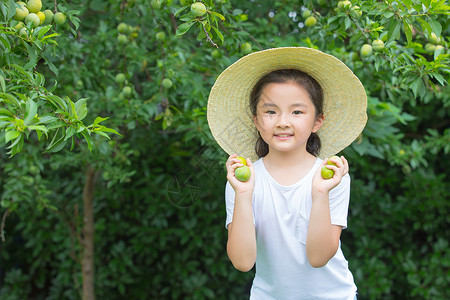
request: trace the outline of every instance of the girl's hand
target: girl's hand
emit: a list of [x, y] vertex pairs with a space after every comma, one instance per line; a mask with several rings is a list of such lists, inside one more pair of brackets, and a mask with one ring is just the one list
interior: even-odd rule
[[227, 179], [237, 194], [238, 193], [253, 192], [255, 178], [254, 173], [254, 167], [250, 159], [246, 158], [247, 166], [251, 169], [251, 173], [250, 177], [248, 181], [244, 182], [239, 181], [235, 176], [235, 169], [245, 165], [240, 162], [241, 161], [235, 157], [239, 156], [236, 154], [232, 154], [234, 155], [230, 155], [226, 163], [227, 175]]
[[[321, 165], [317, 170], [313, 178], [312, 187], [313, 192], [327, 193], [335, 187], [340, 183], [343, 176], [348, 173], [349, 169], [348, 161], [346, 160], [344, 156], [341, 156], [342, 162], [336, 159], [329, 160], [337, 164], [336, 166], [332, 165], [326, 165], [328, 158], [323, 161]], [[327, 168], [334, 170], [334, 175], [331, 179], [326, 179], [322, 178], [321, 174], [321, 170], [323, 166], [327, 166]]]

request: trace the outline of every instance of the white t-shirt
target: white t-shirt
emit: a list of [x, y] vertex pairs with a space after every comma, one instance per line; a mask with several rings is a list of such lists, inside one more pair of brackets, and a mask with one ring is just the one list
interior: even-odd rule
[[[311, 193], [312, 179], [315, 172], [323, 160], [317, 159], [314, 165], [307, 175], [295, 184], [288, 186], [283, 186], [277, 183], [266, 170], [263, 161], [260, 159], [254, 163], [255, 173], [255, 186], [253, 196], [253, 212], [256, 234], [257, 249], [256, 272], [251, 291], [250, 300], [292, 300], [311, 299], [350, 300], [354, 299], [357, 289], [345, 258], [342, 252], [340, 243], [336, 254], [324, 267], [314, 268], [310, 265], [306, 255], [306, 239], [312, 201]], [[331, 220], [332, 224], [339, 225], [346, 229], [350, 190], [350, 177], [347, 173], [342, 179], [340, 184], [330, 191], [329, 199]], [[226, 190], [226, 209], [227, 213], [226, 226], [232, 222], [235, 197], [235, 191], [227, 181]]]

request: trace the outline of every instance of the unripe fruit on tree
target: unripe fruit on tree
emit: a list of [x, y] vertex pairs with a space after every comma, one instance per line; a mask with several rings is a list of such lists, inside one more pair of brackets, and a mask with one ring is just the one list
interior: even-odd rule
[[358, 19], [360, 19], [362, 15], [362, 11], [361, 13], [360, 8], [359, 6], [352, 6], [350, 10], [350, 14], [353, 18]]
[[45, 14], [42, 12], [40, 11], [36, 13], [38, 16], [40, 20], [39, 26], [40, 25], [42, 25], [44, 23], [45, 19]]
[[441, 45], [436, 45], [435, 50], [436, 51], [441, 50], [439, 49], [443, 49], [443, 46]]
[[19, 31], [26, 25], [22, 22], [20, 22], [14, 26], [14, 29], [18, 31]]
[[192, 15], [196, 17], [203, 16], [206, 12], [206, 8], [204, 4], [200, 2], [196, 2], [191, 5], [191, 11]]
[[116, 75], [115, 80], [117, 84], [123, 84], [125, 82], [126, 78], [125, 74], [121, 73], [120, 73]]
[[235, 176], [238, 180], [243, 182], [248, 181], [251, 175], [251, 171], [249, 167], [245, 165], [240, 167], [239, 167], [235, 169]]
[[367, 44], [365, 44], [361, 47], [360, 52], [361, 56], [365, 57], [369, 57], [372, 53], [373, 50], [371, 45]]
[[151, 3], [152, 8], [155, 9], [160, 9], [161, 5], [161, 1], [159, 0], [152, 0]]
[[250, 43], [246, 42], [247, 43], [243, 43], [240, 47], [241, 51], [245, 54], [248, 54], [252, 52], [252, 47]]
[[45, 19], [44, 23], [42, 24], [44, 25], [48, 25], [52, 23], [53, 21], [54, 15], [52, 11], [47, 9], [47, 10], [44, 11]]
[[14, 15], [15, 20], [21, 21], [24, 20], [29, 13], [28, 9], [26, 7], [22, 7], [20, 8], [16, 8], [16, 12], [15, 17]]
[[222, 57], [222, 53], [217, 49], [214, 49], [211, 54], [213, 58], [217, 59], [218, 58]]
[[439, 42], [439, 38], [437, 36], [434, 32], [432, 32], [429, 38], [430, 43], [437, 44]]
[[26, 24], [30, 24], [31, 23], [35, 27], [39, 26], [40, 22], [40, 19], [38, 15], [34, 13], [31, 13], [26, 16], [25, 21]]
[[117, 27], [117, 29], [119, 32], [120, 33], [127, 33], [128, 31], [128, 26], [127, 24], [122, 22], [123, 23], [119, 23]]
[[383, 49], [384, 47], [384, 42], [382, 40], [378, 39], [372, 42], [372, 47], [375, 51], [379, 51]]
[[27, 7], [30, 13], [36, 13], [42, 9], [42, 4], [41, 0], [29, 0], [27, 4]]
[[54, 20], [57, 25], [63, 25], [66, 21], [66, 16], [65, 14], [61, 12], [57, 12], [54, 16]]
[[24, 27], [19, 31], [19, 35], [22, 36], [27, 37], [28, 35], [28, 29], [25, 27]]
[[128, 38], [127, 36], [123, 34], [119, 34], [117, 38], [117, 39], [120, 44], [124, 44], [128, 42]]
[[160, 41], [164, 40], [166, 37], [166, 36], [165, 32], [161, 31], [157, 33], [156, 34], [156, 39]]
[[162, 82], [163, 87], [166, 89], [167, 89], [171, 88], [173, 84], [171, 80], [168, 78], [164, 78]]
[[429, 43], [427, 43], [424, 48], [426, 52], [431, 53], [433, 53], [436, 49], [436, 45]]
[[307, 9], [304, 11], [303, 10], [302, 17], [305, 18], [309, 18], [307, 17], [311, 16], [311, 11]]
[[352, 5], [350, 1], [346, 0], [347, 1], [339, 1], [338, 4], [338, 8], [341, 9], [350, 9]]
[[313, 16], [309, 16], [305, 21], [305, 26], [308, 27], [314, 27], [312, 26], [316, 25], [317, 21], [315, 17]]
[[[330, 169], [325, 166], [323, 166], [321, 170], [321, 174], [322, 178], [327, 179], [329, 179], [333, 177], [334, 175], [334, 171]], [[337, 156], [331, 156], [327, 161], [326, 165], [332, 165], [336, 166], [338, 165], [329, 159], [339, 160], [342, 164], [344, 162]]]
[[123, 86], [122, 93], [125, 97], [127, 97], [131, 96], [132, 92], [132, 88], [129, 86], [125, 86], [124, 88]]

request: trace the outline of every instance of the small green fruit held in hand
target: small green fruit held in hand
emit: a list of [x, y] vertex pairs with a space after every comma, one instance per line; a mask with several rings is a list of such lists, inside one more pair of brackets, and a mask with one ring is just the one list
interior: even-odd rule
[[368, 56], [372, 55], [373, 50], [371, 45], [369, 44], [365, 44], [361, 47], [360, 52], [361, 56], [366, 57], [370, 57]]
[[206, 12], [206, 8], [204, 4], [200, 2], [196, 2], [191, 5], [191, 13], [196, 17], [203, 16]]
[[30, 13], [36, 13], [42, 9], [42, 4], [41, 0], [29, 0], [27, 4], [27, 7]]
[[66, 22], [66, 18], [67, 18], [65, 14], [61, 12], [57, 12], [54, 16], [54, 20], [57, 25], [62, 25]]
[[173, 84], [171, 80], [168, 78], [164, 78], [162, 82], [163, 87], [166, 89], [167, 89], [171, 88]]
[[30, 24], [31, 23], [35, 27], [39, 26], [41, 20], [40, 19], [38, 15], [34, 13], [31, 13], [26, 16], [25, 21], [26, 24]]
[[247, 166], [247, 163], [245, 158], [240, 156], [236, 157], [236, 160], [237, 158], [240, 162], [241, 163], [246, 166]]
[[[325, 166], [323, 166], [321, 170], [321, 176], [325, 179], [329, 179], [333, 177], [334, 175], [334, 171], [330, 169], [329, 169]], [[337, 164], [332, 161], [331, 160], [331, 159], [341, 161], [339, 162], [343, 163], [342, 159], [340, 157], [336, 156], [331, 156], [327, 161], [326, 165], [332, 165], [337, 166]]]
[[313, 16], [309, 16], [305, 21], [305, 26], [308, 27], [314, 27], [312, 26], [316, 25], [317, 21], [315, 17]]
[[372, 42], [372, 46], [375, 51], [379, 51], [383, 49], [384, 47], [384, 42], [382, 40], [378, 39]]
[[251, 175], [251, 171], [249, 167], [247, 166], [243, 166], [235, 169], [235, 176], [238, 180], [243, 182], [248, 181]]

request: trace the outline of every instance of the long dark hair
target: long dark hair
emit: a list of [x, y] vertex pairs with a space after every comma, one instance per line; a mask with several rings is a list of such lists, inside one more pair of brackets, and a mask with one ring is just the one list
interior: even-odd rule
[[[323, 114], [323, 92], [321, 87], [315, 79], [306, 73], [296, 69], [279, 69], [269, 73], [260, 78], [253, 88], [250, 95], [250, 109], [253, 115], [256, 116], [257, 110], [257, 105], [264, 87], [271, 83], [280, 83], [293, 82], [305, 89], [313, 103], [315, 108], [315, 116], [317, 117]], [[312, 155], [317, 156], [321, 148], [321, 142], [319, 136], [315, 133], [312, 132], [307, 142], [306, 149]], [[269, 146], [258, 133], [258, 138], [255, 147], [256, 154], [260, 157], [263, 157], [267, 155], [269, 151]]]

